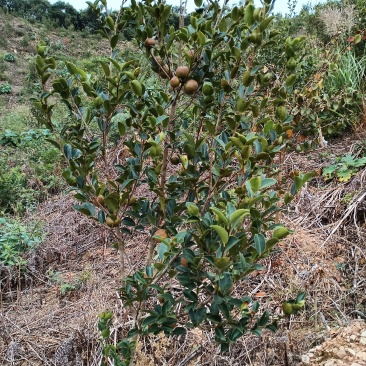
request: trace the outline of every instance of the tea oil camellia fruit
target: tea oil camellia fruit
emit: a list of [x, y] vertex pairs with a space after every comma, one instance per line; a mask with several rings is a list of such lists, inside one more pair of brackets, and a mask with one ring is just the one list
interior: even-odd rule
[[205, 82], [202, 88], [202, 91], [203, 95], [207, 96], [211, 96], [214, 92], [213, 86], [212, 83], [208, 82]]
[[193, 79], [189, 79], [184, 85], [184, 90], [186, 94], [191, 95], [195, 93], [198, 89], [198, 82]]
[[173, 89], [178, 88], [180, 84], [180, 81], [178, 77], [176, 76], [175, 76], [170, 80], [170, 84]]
[[144, 44], [146, 48], [150, 48], [156, 45], [156, 41], [152, 38], [148, 38], [146, 39]]
[[158, 236], [163, 239], [166, 239], [167, 237], [167, 233], [165, 229], [158, 229], [154, 234], [154, 236]]
[[175, 75], [176, 73], [176, 76], [182, 79], [186, 78], [187, 76], [188, 78], [189, 72], [189, 68], [186, 66], [179, 66], [176, 70]]

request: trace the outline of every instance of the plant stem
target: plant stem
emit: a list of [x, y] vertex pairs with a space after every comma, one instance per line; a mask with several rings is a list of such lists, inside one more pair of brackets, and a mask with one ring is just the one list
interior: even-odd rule
[[[167, 171], [168, 158], [169, 154], [169, 149], [166, 142], [165, 141], [165, 146], [163, 156], [162, 169], [161, 174], [160, 187], [164, 196], [165, 196], [165, 187]], [[175, 99], [171, 107], [169, 119], [169, 124], [168, 129], [170, 132], [172, 122], [173, 122], [175, 116], [177, 103], [177, 99]]]
[[122, 287], [125, 287], [126, 283], [126, 279], [125, 260], [125, 250], [124, 243], [121, 232], [119, 227], [118, 226], [115, 230], [116, 235], [118, 243], [118, 250], [120, 257], [120, 265], [121, 283]]

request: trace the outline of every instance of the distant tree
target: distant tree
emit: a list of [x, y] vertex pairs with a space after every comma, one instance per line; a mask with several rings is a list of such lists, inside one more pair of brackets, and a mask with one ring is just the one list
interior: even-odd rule
[[50, 14], [50, 18], [57, 23], [58, 26], [62, 27], [67, 28], [71, 25], [79, 24], [78, 23], [78, 16], [79, 14], [77, 10], [71, 5], [62, 1], [57, 1], [55, 4], [51, 5]]
[[49, 17], [51, 6], [50, 2], [47, 0], [29, 0], [28, 2], [29, 8], [27, 13], [26, 14], [26, 18], [29, 20], [34, 20], [40, 22], [44, 19]]
[[99, 20], [95, 13], [88, 7], [88, 8], [79, 12], [79, 23], [80, 27], [78, 28], [74, 28], [78, 30], [82, 30], [86, 29], [92, 32], [96, 31], [100, 26]]

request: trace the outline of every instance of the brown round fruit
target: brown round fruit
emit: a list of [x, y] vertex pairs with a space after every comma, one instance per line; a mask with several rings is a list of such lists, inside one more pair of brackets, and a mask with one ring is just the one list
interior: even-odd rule
[[152, 38], [148, 38], [146, 39], [144, 44], [146, 48], [150, 48], [156, 45], [156, 41]]
[[184, 89], [185, 93], [191, 95], [195, 93], [197, 91], [198, 87], [198, 82], [193, 79], [189, 79], [184, 85]]
[[182, 266], [187, 267], [188, 267], [188, 263], [187, 259], [183, 258], [182, 256], [180, 259], [180, 261]]
[[186, 66], [179, 66], [176, 70], [175, 75], [176, 73], [176, 76], [182, 79], [188, 77], [189, 73], [189, 68]]
[[173, 155], [170, 160], [170, 162], [174, 165], [178, 165], [180, 163], [180, 159], [177, 155]]
[[162, 239], [166, 239], [167, 237], [167, 233], [165, 229], [159, 229], [153, 234], [156, 236], [158, 236], [162, 238]]
[[178, 77], [176, 76], [175, 76], [170, 80], [170, 84], [173, 89], [178, 88], [180, 84], [180, 81]]
[[194, 58], [195, 56], [195, 51], [196, 50], [192, 49], [188, 51], [187, 50], [186, 55], [190, 58]]

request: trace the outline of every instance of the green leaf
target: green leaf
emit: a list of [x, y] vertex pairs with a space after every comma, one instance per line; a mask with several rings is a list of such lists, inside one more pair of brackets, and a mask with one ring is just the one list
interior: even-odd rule
[[266, 325], [268, 322], [270, 317], [268, 311], [264, 311], [264, 312], [261, 317], [258, 321], [257, 325], [262, 327]]
[[169, 20], [167, 19], [169, 18], [171, 11], [171, 6], [169, 5], [170, 6], [165, 6], [163, 11], [161, 15], [162, 22], [163, 21]]
[[258, 253], [259, 255], [263, 254], [266, 248], [266, 242], [265, 238], [263, 234], [255, 234], [254, 237], [254, 247]]
[[89, 203], [85, 203], [82, 205], [74, 205], [73, 208], [85, 215], [88, 216], [94, 216], [95, 212], [95, 209], [93, 205]]
[[149, 316], [145, 318], [142, 323], [142, 326], [145, 327], [156, 322], [157, 321], [157, 317], [155, 316]]
[[224, 341], [225, 341], [225, 332], [223, 327], [222, 326], [218, 326], [217, 328], [216, 326], [215, 333], [215, 339], [217, 342]]
[[167, 253], [168, 252], [170, 248], [165, 244], [164, 243], [160, 243], [160, 244], [157, 250], [159, 258], [162, 260], [165, 258], [165, 253]]
[[105, 199], [105, 204], [111, 213], [112, 212], [116, 212], [118, 210], [119, 206], [118, 202], [115, 198], [108, 196]]
[[157, 262], [154, 262], [154, 267], [159, 271], [160, 271], [165, 268], [165, 265], [161, 263]]
[[217, 221], [220, 223], [225, 224], [223, 225], [227, 226], [229, 222], [228, 221], [226, 217], [223, 212], [219, 209], [215, 207], [210, 207], [210, 210], [214, 212], [217, 216]]
[[300, 292], [302, 293], [299, 293], [297, 297], [295, 302], [297, 303], [304, 300], [306, 295], [306, 293], [304, 292]]
[[227, 28], [227, 22], [226, 18], [222, 18], [219, 24], [219, 28], [220, 32], [226, 32]]
[[70, 74], [75, 75], [78, 73], [78, 69], [74, 64], [70, 62], [66, 62], [66, 66]]
[[[220, 277], [218, 283], [219, 287], [223, 292], [227, 292], [228, 291], [232, 288], [233, 284], [230, 274], [228, 272], [224, 272]], [[228, 315], [230, 316], [230, 314], [227, 314], [225, 315], [228, 319]]]
[[188, 332], [187, 331], [185, 328], [181, 327], [176, 327], [172, 333], [171, 333], [173, 336], [184, 335]]
[[119, 34], [114, 35], [111, 39], [110, 44], [112, 49], [113, 49], [117, 46], [119, 39]]
[[115, 26], [114, 21], [112, 17], [108, 16], [106, 19], [106, 23], [108, 27], [111, 31], [114, 31]]
[[235, 227], [239, 222], [243, 220], [243, 218], [247, 215], [249, 215], [249, 210], [247, 209], [238, 209], [230, 215], [229, 222], [232, 227]]
[[118, 71], [121, 71], [121, 67], [119, 63], [115, 60], [112, 58], [108, 57], [108, 59], [114, 66]]
[[199, 42], [200, 47], [201, 46], [204, 46], [206, 42], [206, 38], [204, 34], [205, 33], [203, 33], [200, 31], [198, 31], [197, 34]]
[[273, 237], [279, 239], [280, 239], [287, 236], [290, 233], [288, 229], [284, 227], [277, 227], [273, 232]]
[[362, 40], [362, 35], [360, 34], [356, 34], [354, 38], [354, 43], [357, 44], [361, 42]]
[[251, 178], [249, 182], [250, 182], [250, 186], [254, 193], [257, 193], [261, 186], [262, 180], [263, 179], [259, 176]]
[[168, 122], [169, 120], [169, 116], [165, 115], [163, 115], [156, 118], [156, 124], [158, 124], [162, 123], [165, 128], [165, 123], [163, 122]]
[[265, 31], [268, 26], [272, 21], [274, 18], [274, 16], [271, 16], [263, 20], [260, 24], [259, 28], [261, 32]]
[[273, 248], [278, 242], [279, 241], [278, 238], [274, 237], [270, 239], [266, 242], [266, 251], [267, 251]]
[[293, 74], [289, 76], [286, 80], [286, 86], [289, 88], [294, 85], [295, 82], [297, 77], [295, 74]]
[[260, 188], [261, 190], [267, 188], [276, 184], [277, 182], [277, 180], [272, 178], [264, 178], [261, 183]]
[[346, 182], [350, 180], [352, 176], [352, 171], [349, 169], [345, 169], [343, 170], [339, 170], [337, 173], [337, 177], [340, 182]]
[[228, 233], [223, 227], [216, 225], [211, 225], [210, 227], [214, 229], [216, 231], [220, 238], [224, 245], [225, 244], [228, 242], [229, 237]]

